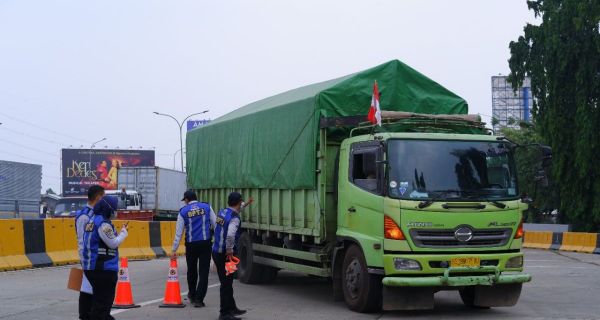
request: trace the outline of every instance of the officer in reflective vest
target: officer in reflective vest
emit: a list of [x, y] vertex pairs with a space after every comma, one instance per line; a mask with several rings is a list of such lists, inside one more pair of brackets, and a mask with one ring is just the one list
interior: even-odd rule
[[233, 296], [233, 274], [226, 275], [225, 266], [226, 260], [236, 254], [238, 241], [241, 233], [241, 221], [240, 214], [241, 210], [252, 202], [252, 198], [245, 204], [241, 194], [237, 192], [231, 192], [228, 197], [228, 208], [220, 210], [217, 216], [213, 248], [213, 257], [221, 285], [220, 288], [220, 320], [232, 320], [239, 319], [238, 316], [246, 313], [246, 310], [240, 310], [237, 306]]
[[[78, 244], [78, 251], [81, 263], [83, 260], [83, 241], [85, 225], [89, 222], [91, 216], [93, 216], [93, 208], [98, 201], [104, 196], [104, 188], [98, 185], [92, 185], [88, 190], [87, 196], [89, 201], [85, 207], [77, 211], [75, 220], [76, 232]], [[90, 315], [92, 304], [92, 287], [87, 278], [84, 274], [82, 281], [79, 298], [79, 319], [85, 320], [90, 319]]]
[[208, 284], [208, 277], [210, 268], [212, 231], [214, 230], [216, 215], [212, 208], [208, 203], [202, 202], [198, 202], [196, 193], [192, 191], [186, 191], [182, 200], [187, 204], [180, 211], [177, 219], [175, 236], [172, 249], [171, 258], [176, 259], [176, 253], [183, 234], [185, 230], [186, 261], [187, 265], [188, 299], [194, 306], [200, 308], [205, 306], [204, 299], [206, 295]]
[[85, 275], [89, 280], [92, 286], [93, 291], [91, 317], [90, 318], [94, 320], [99, 320], [114, 319], [110, 316], [110, 312], [114, 299], [117, 280], [119, 254], [117, 249], [127, 236], [127, 222], [123, 226], [120, 233], [117, 236], [114, 226], [111, 221], [117, 207], [118, 199], [114, 196], [104, 196], [94, 207], [94, 214], [86, 225], [84, 235], [83, 261], [82, 262]]

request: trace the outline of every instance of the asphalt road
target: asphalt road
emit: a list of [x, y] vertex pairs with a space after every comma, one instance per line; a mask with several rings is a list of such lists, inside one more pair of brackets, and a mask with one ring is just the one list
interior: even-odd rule
[[[525, 285], [519, 304], [515, 307], [484, 310], [471, 310], [464, 307], [457, 292], [441, 292], [436, 294], [436, 306], [434, 310], [415, 312], [385, 312], [377, 314], [360, 314], [349, 311], [342, 302], [332, 302], [330, 284], [324, 280], [293, 273], [282, 272], [275, 283], [270, 285], [246, 285], [234, 282], [235, 294], [239, 306], [249, 311], [244, 319], [392, 319], [396, 318], [411, 319], [485, 318], [492, 319], [600, 319], [600, 255], [594, 255], [536, 250], [526, 250], [526, 272], [533, 274], [534, 282]], [[65, 289], [70, 266], [18, 271], [0, 273], [0, 319], [77, 319], [77, 293]], [[130, 274], [135, 302], [143, 306], [137, 309], [112, 311], [116, 319], [214, 319], [218, 318], [219, 290], [216, 273], [211, 272], [205, 309], [198, 309], [188, 306], [182, 309], [159, 309], [158, 305], [162, 299], [169, 262], [165, 259], [146, 261], [130, 261]], [[179, 258], [182, 290], [186, 291], [184, 259]]]

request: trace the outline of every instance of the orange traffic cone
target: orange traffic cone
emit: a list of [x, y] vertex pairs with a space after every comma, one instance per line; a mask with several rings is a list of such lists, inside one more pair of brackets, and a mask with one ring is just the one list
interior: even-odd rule
[[182, 302], [179, 280], [178, 278], [177, 259], [171, 259], [170, 264], [169, 272], [163, 302], [159, 307], [164, 308], [182, 308], [186, 306]]
[[140, 307], [140, 305], [134, 305], [133, 298], [130, 280], [128, 270], [128, 259], [125, 257], [121, 257], [121, 267], [119, 268], [115, 299], [113, 303], [113, 308], [120, 309], [127, 309]]

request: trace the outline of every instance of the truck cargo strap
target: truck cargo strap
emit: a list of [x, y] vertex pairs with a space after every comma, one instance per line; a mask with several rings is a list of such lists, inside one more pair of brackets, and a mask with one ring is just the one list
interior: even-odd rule
[[[504, 284], [523, 283], [531, 281], [532, 277], [528, 274], [500, 274], [499, 269], [495, 266], [484, 266], [486, 267], [472, 268], [463, 267], [457, 268], [450, 268], [446, 269], [443, 276], [413, 277], [407, 277], [395, 276], [383, 278], [382, 282], [385, 286], [402, 287], [420, 287], [443, 286], [463, 286], [486, 285]], [[450, 276], [451, 272], [494, 272], [489, 274], [475, 275]]]

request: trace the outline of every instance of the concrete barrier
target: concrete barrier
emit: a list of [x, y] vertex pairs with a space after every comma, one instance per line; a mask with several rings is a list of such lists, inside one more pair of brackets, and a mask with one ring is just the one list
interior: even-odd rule
[[167, 252], [163, 249], [161, 241], [162, 241], [161, 236], [161, 223], [159, 222], [149, 222], [150, 240], [150, 245], [151, 249], [155, 252], [156, 257], [163, 257], [167, 255]]
[[[165, 251], [166, 255], [170, 255], [172, 250], [172, 246], [175, 234], [176, 222], [172, 221], [160, 221], [161, 225], [160, 229], [161, 235], [161, 248]], [[183, 235], [176, 254], [180, 256], [185, 255], [185, 235]]]
[[[154, 258], [157, 256], [150, 247], [150, 235], [148, 222], [142, 221], [129, 221], [128, 230], [128, 236], [125, 240], [119, 247], [119, 255], [122, 257], [126, 257], [130, 259], [147, 259]], [[112, 222], [113, 223], [118, 234], [122, 226], [127, 221], [117, 220]]]
[[46, 252], [44, 220], [23, 220], [23, 225], [25, 248], [25, 252], [28, 258], [34, 267], [39, 267], [50, 266], [54, 263], [52, 261]]
[[563, 233], [561, 232], [553, 232], [552, 239], [552, 245], [551, 243], [550, 249], [554, 250], [558, 250], [561, 248], [563, 240]]
[[552, 232], [540, 231], [530, 231], [526, 232], [525, 231], [523, 247], [530, 248], [545, 249], [549, 249], [552, 244]]
[[25, 245], [23, 224], [23, 220], [15, 219], [10, 219], [8, 220], [0, 220], [0, 256], [2, 259], [0, 262], [0, 270], [12, 270], [23, 269], [32, 267], [32, 263], [25, 254]]
[[168, 255], [170, 255], [172, 250], [173, 236], [172, 228], [170, 224], [167, 222], [162, 221], [164, 222], [160, 222], [161, 247], [165, 252]]
[[[0, 219], [0, 271], [21, 269], [46, 266], [79, 263], [74, 219], [70, 218], [62, 219], [31, 220], [11, 219]], [[170, 253], [174, 234], [175, 222], [160, 222], [130, 221], [128, 229], [129, 235], [119, 248], [120, 256], [136, 259], [150, 259], [158, 257], [163, 257]], [[118, 233], [124, 221], [113, 221]], [[178, 250], [179, 255], [185, 254], [185, 247], [182, 240], [182, 244]]]
[[[70, 227], [74, 230], [74, 223], [73, 219], [66, 220], [64, 219], [50, 219], [44, 221], [45, 250], [53, 265], [60, 265], [77, 263], [79, 259], [77, 252], [77, 245], [75, 232], [72, 233], [68, 232]], [[74, 250], [70, 244], [68, 248], [67, 245], [71, 243], [75, 243]], [[73, 221], [73, 226], [69, 225], [68, 221]]]
[[567, 251], [586, 253], [600, 254], [600, 233], [567, 232], [552, 232], [530, 231], [526, 231], [524, 236], [525, 240], [522, 247], [529, 248], [534, 248]]

